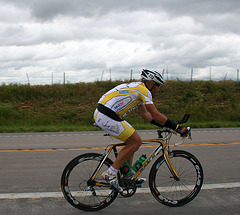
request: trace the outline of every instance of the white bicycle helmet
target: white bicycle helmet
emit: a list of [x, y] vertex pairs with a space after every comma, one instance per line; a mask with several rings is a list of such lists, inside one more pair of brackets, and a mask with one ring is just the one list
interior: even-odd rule
[[155, 71], [152, 71], [145, 69], [142, 72], [141, 77], [143, 82], [148, 81], [152, 81], [159, 85], [159, 86], [164, 84], [164, 80], [161, 74]]

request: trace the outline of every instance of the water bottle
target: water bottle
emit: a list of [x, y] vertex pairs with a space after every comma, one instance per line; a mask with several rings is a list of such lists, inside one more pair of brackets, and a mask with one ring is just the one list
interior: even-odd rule
[[147, 158], [146, 155], [142, 155], [135, 163], [132, 168], [132, 169], [136, 172], [142, 167], [142, 165], [146, 159]]
[[125, 162], [121, 168], [123, 173], [124, 174], [128, 176], [131, 174], [131, 169], [128, 163], [129, 162]]

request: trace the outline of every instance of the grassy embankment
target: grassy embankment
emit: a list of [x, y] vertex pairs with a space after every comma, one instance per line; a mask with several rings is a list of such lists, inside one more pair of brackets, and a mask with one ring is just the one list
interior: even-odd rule
[[[38, 86], [18, 85], [4, 85], [0, 86], [0, 132], [19, 132], [68, 131], [91, 130], [97, 130], [93, 125], [92, 115], [96, 107], [97, 102], [101, 95], [118, 84], [122, 83], [121, 81], [105, 82], [70, 84], [63, 85], [59, 84], [53, 85]], [[174, 81], [168, 81], [160, 90], [159, 94], [154, 100], [155, 104], [160, 111], [171, 119], [176, 120], [181, 118], [186, 113], [190, 113], [191, 115], [188, 125], [192, 127], [240, 127], [240, 82], [228, 81], [217, 82], [211, 81], [196, 81], [192, 82]], [[146, 124], [138, 115], [137, 110], [128, 115], [125, 119], [137, 129], [147, 129], [156, 128], [156, 126], [150, 124]]]

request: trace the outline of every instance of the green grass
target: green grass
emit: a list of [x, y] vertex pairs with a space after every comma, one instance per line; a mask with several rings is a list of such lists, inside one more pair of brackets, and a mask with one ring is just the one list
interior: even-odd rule
[[[123, 83], [122, 81], [117, 81], [111, 82], [109, 81], [99, 82], [91, 83], [83, 83], [62, 85], [60, 84], [40, 86], [18, 85], [16, 84], [0, 86], [0, 132], [29, 132], [62, 131], [96, 130], [97, 128], [93, 126], [93, 121], [92, 116], [101, 95], [118, 84]], [[188, 125], [195, 128], [210, 127], [240, 127], [240, 82], [228, 81], [222, 81], [218, 82], [210, 81], [195, 81], [191, 82], [179, 81], [167, 81], [165, 85], [161, 87], [158, 95], [154, 100], [156, 107], [164, 114], [168, 117], [173, 120], [181, 119], [185, 113], [190, 113], [191, 115]], [[125, 119], [137, 129], [155, 129], [156, 125], [146, 124], [138, 115], [137, 110], [128, 115]]]

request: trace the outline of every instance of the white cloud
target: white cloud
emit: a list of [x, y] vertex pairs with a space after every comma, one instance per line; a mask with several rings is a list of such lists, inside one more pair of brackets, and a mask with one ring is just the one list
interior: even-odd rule
[[190, 79], [190, 69], [194, 67], [195, 79], [208, 79], [210, 66], [214, 79], [223, 79], [228, 72], [227, 78], [236, 79], [236, 70], [239, 66], [239, 59], [240, 39], [238, 26], [240, 2], [236, 0], [225, 1], [221, 0], [204, 1], [184, 0], [175, 1], [171, 0], [128, 1], [124, 0], [120, 1], [101, 0], [95, 1], [73, 0], [69, 2], [58, 0], [47, 1], [43, 0], [22, 1], [12, 0], [13, 1], [0, 0], [0, 82], [13, 83], [11, 82], [27, 83], [26, 72], [30, 77], [32, 84], [50, 84], [53, 72], [56, 82], [61, 82], [64, 71], [66, 75], [66, 79], [71, 82], [86, 81], [93, 81], [101, 78], [103, 70], [105, 78], [109, 78], [107, 74], [111, 68], [113, 79], [128, 78], [131, 68], [134, 72], [134, 77], [138, 78], [142, 67], [162, 71], [164, 67], [169, 69], [169, 77], [177, 77], [181, 79]]
[[27, 22], [31, 19], [31, 15], [29, 9], [25, 8], [25, 9], [20, 8], [13, 4], [8, 1], [6, 2], [8, 3], [1, 3], [3, 1], [0, 1], [0, 18], [1, 23], [14, 23]]

